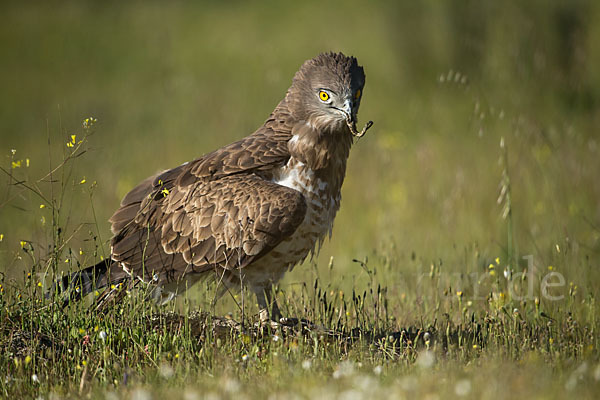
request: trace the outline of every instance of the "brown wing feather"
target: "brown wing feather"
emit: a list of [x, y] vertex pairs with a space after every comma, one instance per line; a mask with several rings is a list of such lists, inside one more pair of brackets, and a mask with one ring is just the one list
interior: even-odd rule
[[187, 271], [202, 272], [211, 270], [217, 266], [226, 269], [241, 268], [259, 258], [294, 232], [304, 218], [307, 203], [299, 192], [270, 182], [273, 169], [285, 164], [289, 157], [287, 143], [291, 136], [292, 127], [287, 125], [285, 111], [279, 107], [271, 116], [264, 126], [252, 135], [194, 161], [146, 179], [125, 196], [120, 207], [110, 219], [115, 236], [112, 241], [112, 258], [119, 262], [135, 275], [158, 279], [160, 283], [181, 278]]
[[[182, 188], [176, 187], [162, 199], [154, 199], [145, 204], [133, 221], [116, 235], [112, 244], [113, 259], [121, 263], [133, 274], [147, 278], [155, 276], [162, 282], [181, 278], [186, 271], [202, 272], [212, 270], [217, 266], [229, 270], [246, 266], [266, 253], [295, 231], [304, 218], [306, 210], [306, 203], [301, 193], [265, 180], [254, 174], [226, 176], [217, 180], [200, 183]], [[171, 196], [181, 191], [185, 193], [174, 202], [170, 200]]]
[[253, 134], [229, 145], [205, 155], [198, 159], [150, 177], [141, 182], [124, 197], [119, 208], [110, 219], [112, 232], [116, 234], [135, 218], [147, 197], [155, 195], [163, 189], [171, 190], [174, 186], [183, 187], [197, 184], [198, 180], [212, 180], [238, 173], [257, 172], [270, 180], [270, 171], [274, 168], [285, 164], [290, 156], [287, 144], [292, 135], [293, 121], [291, 123], [284, 100], [262, 126]]

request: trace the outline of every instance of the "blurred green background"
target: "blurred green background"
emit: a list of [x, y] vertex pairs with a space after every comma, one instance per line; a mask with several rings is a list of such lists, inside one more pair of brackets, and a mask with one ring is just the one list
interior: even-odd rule
[[[367, 82], [359, 118], [363, 123], [371, 118], [376, 124], [353, 149], [332, 240], [325, 245], [317, 261], [322, 271], [332, 255], [343, 277], [364, 275], [362, 268], [351, 260], [387, 256], [399, 272], [406, 268], [424, 268], [443, 259], [452, 271], [464, 270], [467, 248], [491, 258], [506, 255], [507, 223], [497, 202], [502, 174], [500, 141], [503, 136], [508, 149], [515, 241], [520, 254], [533, 254], [541, 265], [551, 263], [553, 254], [567, 247], [578, 254], [576, 259], [561, 259], [563, 271], [575, 271], [583, 261], [597, 266], [600, 251], [599, 112], [600, 98], [600, 3], [591, 1], [432, 1], [259, 2], [91, 2], [3, 2], [0, 8], [0, 163], [9, 174], [0, 175], [0, 270], [15, 277], [31, 263], [21, 250], [20, 241], [30, 240], [38, 257], [44, 257], [52, 237], [49, 227], [50, 207], [40, 209], [40, 198], [10, 183], [23, 179], [34, 182], [56, 166], [69, 150], [65, 145], [73, 133], [82, 136], [81, 120], [92, 115], [99, 120], [86, 146], [87, 152], [55, 177], [65, 184], [61, 217], [65, 238], [77, 230], [69, 246], [84, 253], [72, 255], [82, 264], [92, 263], [95, 234], [107, 255], [110, 233], [107, 221], [126, 192], [145, 177], [201, 155], [253, 132], [282, 98], [301, 62], [323, 51], [339, 51], [356, 56], [366, 70]], [[289, 283], [305, 280], [311, 268], [297, 268], [286, 278]], [[59, 198], [60, 184], [39, 183], [40, 190]], [[20, 159], [21, 167], [11, 168]]]

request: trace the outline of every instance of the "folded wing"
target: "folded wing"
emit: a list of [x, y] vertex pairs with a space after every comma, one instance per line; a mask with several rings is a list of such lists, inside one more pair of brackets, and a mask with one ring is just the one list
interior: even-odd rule
[[120, 208], [110, 219], [115, 236], [112, 241], [112, 257], [132, 274], [161, 284], [182, 278], [186, 273], [201, 273], [217, 269], [231, 270], [244, 267], [261, 257], [293, 233], [303, 220], [306, 212], [306, 203], [302, 193], [270, 182], [270, 170], [285, 163], [289, 157], [286, 139], [258, 133], [195, 161], [146, 179], [124, 197]]

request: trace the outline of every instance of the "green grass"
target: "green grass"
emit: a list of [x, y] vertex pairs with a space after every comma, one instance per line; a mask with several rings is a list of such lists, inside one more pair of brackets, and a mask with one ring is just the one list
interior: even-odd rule
[[[528, 280], [515, 279], [510, 290], [505, 279], [491, 273], [499, 268], [494, 259], [491, 269], [474, 248], [465, 250], [473, 265], [454, 277], [443, 273], [442, 262], [432, 264], [429, 272], [405, 277], [406, 292], [397, 291], [395, 266], [400, 262], [383, 256], [364, 265], [369, 277], [363, 292], [340, 290], [337, 284], [321, 284], [321, 278], [282, 290], [278, 295], [284, 312], [309, 319], [317, 326], [307, 329], [256, 329], [256, 307], [247, 307], [243, 326], [236, 324], [230, 330], [227, 318], [214, 320], [210, 315], [193, 312], [198, 307], [188, 296], [161, 308], [143, 301], [143, 291], [129, 291], [121, 303], [101, 314], [88, 302], [80, 302], [63, 309], [52, 299], [46, 299], [37, 275], [27, 275], [19, 282], [2, 282], [2, 374], [5, 378], [0, 387], [5, 397], [66, 396], [104, 397], [107, 391], [123, 396], [220, 396], [233, 397], [243, 393], [256, 399], [276, 393], [285, 397], [294, 394], [302, 397], [351, 395], [356, 396], [446, 396], [465, 395], [472, 398], [555, 397], [572, 396], [593, 398], [600, 387], [600, 374], [597, 311], [593, 292], [574, 285], [550, 289], [545, 293], [535, 289], [533, 298], [526, 298]], [[231, 305], [233, 320], [242, 321], [242, 312]], [[473, 275], [487, 282], [478, 285], [470, 279]], [[211, 310], [207, 300], [199, 308]], [[535, 286], [541, 283], [536, 275], [532, 280]], [[558, 302], [550, 296], [565, 296]]]
[[[591, 2], [468, 2], [453, 5], [436, 2], [349, 2], [344, 6], [307, 1], [300, 6], [266, 2], [254, 5], [137, 3], [100, 7], [90, 1], [62, 5], [30, 4], [0, 5], [0, 140], [0, 333], [0, 398], [62, 397], [123, 398], [281, 397], [518, 398], [595, 398], [600, 391], [599, 313], [595, 303], [600, 289], [600, 195], [597, 127], [600, 116], [600, 53], [594, 43], [599, 33], [600, 7]], [[94, 311], [91, 298], [63, 309], [43, 296], [56, 274], [90, 265], [108, 255], [109, 217], [132, 185], [154, 172], [180, 164], [252, 132], [279, 101], [301, 61], [330, 48], [354, 54], [365, 67], [367, 83], [359, 117], [376, 124], [353, 148], [333, 236], [316, 258], [296, 267], [279, 286], [277, 294], [283, 314], [307, 319], [321, 327], [310, 332], [285, 329], [258, 334], [253, 327], [257, 310], [253, 300], [225, 297], [213, 306], [214, 286], [201, 284], [162, 308], [140, 301], [143, 293], [132, 291], [122, 303], [103, 313]], [[227, 331], [223, 317], [244, 323]], [[81, 125], [90, 115], [99, 119], [91, 129]]]

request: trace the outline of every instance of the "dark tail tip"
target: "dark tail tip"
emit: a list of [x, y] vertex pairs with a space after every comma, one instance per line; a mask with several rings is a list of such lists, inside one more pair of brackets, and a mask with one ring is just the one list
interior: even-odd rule
[[55, 293], [60, 296], [63, 302], [63, 307], [67, 305], [71, 300], [79, 300], [96, 289], [99, 289], [107, 285], [106, 278], [107, 272], [112, 262], [111, 260], [103, 260], [97, 264], [75, 272], [57, 279], [54, 283], [51, 290], [45, 294], [48, 299]]

